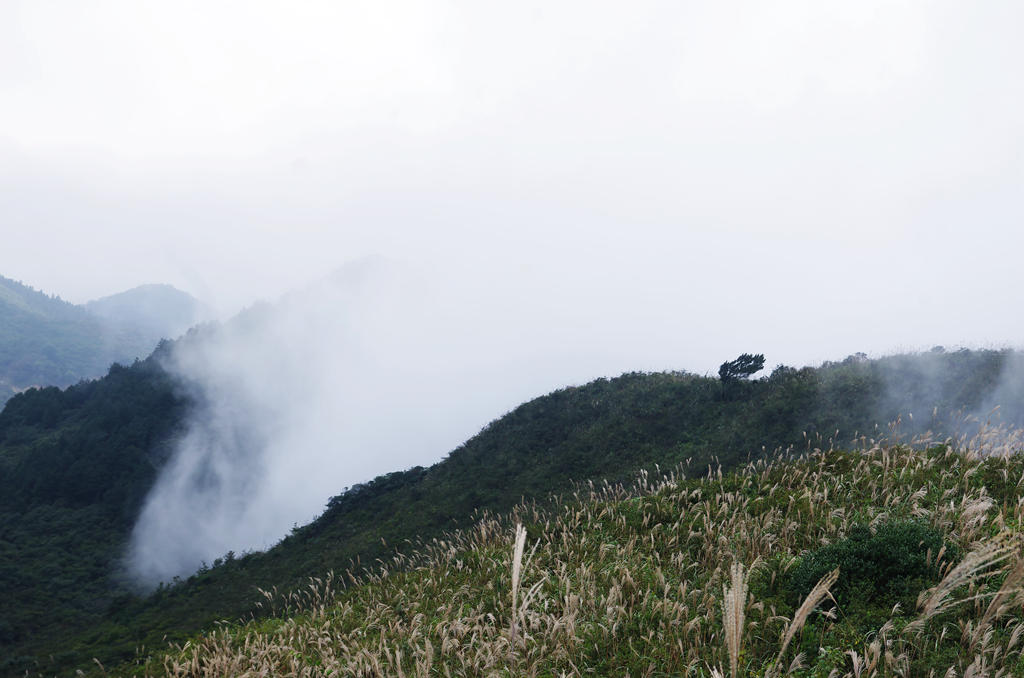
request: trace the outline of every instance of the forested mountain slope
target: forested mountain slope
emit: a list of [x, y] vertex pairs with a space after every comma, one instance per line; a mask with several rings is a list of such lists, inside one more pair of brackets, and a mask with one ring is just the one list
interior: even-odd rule
[[[494, 422], [434, 466], [394, 472], [335, 496], [322, 516], [265, 553], [232, 556], [208, 570], [147, 597], [136, 596], [122, 580], [119, 565], [133, 520], [188, 406], [156, 358], [125, 368], [115, 368], [106, 379], [60, 392], [52, 388], [18, 395], [0, 417], [0, 453], [5, 517], [0, 538], [0, 601], [0, 649], [6, 673], [73, 671], [97, 657], [107, 665], [133, 657], [137, 646], [158, 647], [168, 639], [182, 639], [216, 620], [256, 613], [257, 587], [285, 589], [321, 572], [372, 563], [410, 540], [428, 539], [444, 530], [470, 523], [476, 510], [505, 511], [524, 498], [541, 501], [588, 479], [629, 480], [640, 468], [669, 467], [688, 460], [695, 470], [717, 462], [727, 469], [779, 447], [827, 447], [838, 429], [840, 445], [860, 432], [873, 437], [888, 433], [884, 423], [916, 410], [916, 418], [904, 417], [904, 428], [950, 427], [928, 415], [959, 407], [969, 411], [988, 407], [993, 398], [1014, 394], [1019, 356], [1010, 351], [938, 352], [871, 360], [858, 357], [816, 368], [777, 368], [764, 380], [727, 382], [685, 373], [629, 374], [560, 390], [530, 401]], [[1020, 401], [1004, 404], [1006, 421], [1020, 416]]]
[[119, 554], [181, 419], [181, 401], [173, 394], [169, 380], [153, 359], [126, 368], [115, 364], [105, 379], [81, 383], [62, 391], [58, 388], [34, 389], [13, 398], [0, 415], [0, 654], [9, 662], [15, 661], [22, 647], [88, 627], [105, 613], [119, 587], [116, 573]]

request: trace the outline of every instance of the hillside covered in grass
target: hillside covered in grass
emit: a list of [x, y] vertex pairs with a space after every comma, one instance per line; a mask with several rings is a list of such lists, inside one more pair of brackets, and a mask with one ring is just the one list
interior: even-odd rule
[[[645, 478], [629, 490], [607, 487], [573, 495], [549, 511], [525, 505], [502, 519], [489, 518], [388, 561], [375, 574], [359, 577], [338, 570], [309, 581], [309, 587], [288, 597], [264, 596], [276, 615], [246, 624], [224, 626], [195, 638], [177, 650], [146, 658], [120, 675], [185, 676], [264, 675], [287, 676], [520, 676], [763, 676], [1024, 675], [1024, 542], [1022, 538], [1024, 459], [937, 445], [926, 450], [880, 446], [861, 452], [817, 451], [804, 458], [760, 460], [728, 473], [717, 471], [696, 479], [674, 474], [658, 480]], [[512, 525], [526, 526], [518, 555]]]
[[[671, 468], [688, 460], [695, 473], [713, 465], [728, 470], [781, 448], [828, 448], [838, 429], [843, 446], [859, 431], [864, 440], [890, 434], [884, 423], [916, 409], [916, 418], [903, 417], [903, 428], [940, 429], [946, 424], [930, 413], [981, 409], [1002, 392], [1019, 359], [1010, 351], [938, 352], [870, 360], [857, 357], [816, 368], [779, 367], [763, 379], [725, 384], [714, 378], [682, 373], [630, 374], [563, 389], [527, 402], [493, 422], [435, 466], [397, 471], [349, 489], [332, 499], [319, 519], [294, 531], [264, 553], [230, 554], [187, 579], [142, 596], [126, 580], [120, 564], [136, 514], [190, 407], [181, 387], [163, 371], [157, 358], [113, 371], [103, 380], [66, 390], [34, 390], [14, 398], [0, 416], [0, 508], [3, 518], [0, 542], [0, 674], [72, 675], [95, 657], [109, 667], [132, 658], [140, 645], [151, 648], [185, 639], [220, 620], [265, 615], [256, 588], [290, 590], [327, 571], [370, 566], [413, 541], [472, 524], [478, 511], [507, 512], [523, 499], [544, 503], [551, 493], [567, 492], [579, 481], [629, 481], [640, 469]], [[1020, 415], [1019, 403], [1003, 408], [1007, 419]]]

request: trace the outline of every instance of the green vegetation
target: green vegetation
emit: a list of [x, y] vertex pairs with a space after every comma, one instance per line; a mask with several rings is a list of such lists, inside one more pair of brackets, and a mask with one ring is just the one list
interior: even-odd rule
[[728, 384], [734, 381], [747, 379], [758, 372], [763, 369], [765, 362], [765, 356], [761, 354], [754, 355], [743, 353], [735, 360], [726, 362], [721, 365], [719, 371], [719, 377], [723, 384]]
[[[577, 481], [628, 481], [641, 469], [671, 468], [688, 460], [695, 473], [719, 463], [727, 471], [778, 448], [811, 449], [890, 435], [884, 423], [912, 410], [916, 418], [903, 417], [903, 428], [953, 432], [929, 413], [983, 407], [1002, 391], [1006, 372], [1015, 368], [1019, 356], [1009, 351], [939, 352], [869, 361], [856, 356], [817, 368], [778, 367], [765, 379], [733, 381], [726, 392], [718, 379], [682, 373], [629, 374], [555, 392], [528, 402], [492, 423], [433, 467], [399, 471], [353, 487], [332, 499], [320, 519], [297, 529], [266, 553], [232, 554], [182, 582], [163, 587], [151, 596], [136, 595], [122, 578], [119, 563], [138, 509], [173, 442], [189, 406], [155, 358], [127, 367], [115, 367], [104, 380], [67, 389], [33, 390], [13, 398], [0, 416], [0, 662], [0, 673], [73, 673], [96, 657], [108, 667], [133, 658], [138, 647], [156, 648], [186, 639], [218, 620], [265, 616], [256, 587], [288, 591], [329, 570], [363, 569], [420, 539], [428, 541], [446, 530], [470, 526], [482, 511], [505, 513], [525, 498], [544, 508], [551, 493], [571, 493]], [[983, 478], [992, 493], [1011, 491], [1012, 482], [998, 473]], [[1022, 411], [1019, 400], [1004, 409], [1007, 422]], [[779, 605], [792, 605], [791, 599], [781, 595]]]
[[87, 628], [102, 616], [129, 590], [118, 578], [118, 558], [148, 490], [182, 416], [182, 403], [174, 396], [168, 376], [151, 359], [129, 367], [113, 366], [105, 379], [80, 384], [63, 391], [54, 387], [26, 392], [10, 400], [0, 416], [0, 669], [6, 672], [25, 663], [29, 648], [47, 644], [56, 649], [55, 661], [72, 661], [60, 643], [69, 631]]
[[958, 550], [955, 544], [945, 543], [941, 532], [921, 521], [884, 522], [873, 532], [868, 525], [854, 525], [845, 538], [813, 550], [804, 556], [790, 575], [789, 586], [794, 604], [805, 597], [824, 576], [837, 568], [841, 573], [831, 592], [838, 603], [847, 607], [855, 603], [903, 604], [904, 609], [912, 609], [917, 592], [941, 579], [937, 556], [941, 554], [951, 560], [958, 560]]
[[[188, 677], [242, 675], [307, 676], [770, 676], [791, 675], [799, 678], [1024, 674], [1022, 583], [1024, 579], [1024, 506], [1011, 494], [992, 494], [982, 479], [1001, 474], [1016, 488], [1024, 483], [1024, 459], [1001, 455], [982, 460], [969, 451], [940, 446], [922, 452], [899, 446], [856, 453], [816, 452], [801, 460], [762, 460], [725, 475], [716, 471], [698, 480], [672, 475], [655, 481], [646, 477], [630, 491], [606, 487], [546, 509], [524, 504], [503, 519], [489, 518], [396, 557], [360, 577], [326, 573], [287, 597], [266, 593], [264, 603], [276, 611], [272, 617], [218, 627], [169, 652], [141, 657], [115, 675]], [[915, 588], [909, 605], [889, 605], [894, 576]], [[816, 580], [810, 590], [795, 572], [809, 575], [824, 564], [839, 566]], [[868, 546], [891, 546], [898, 552], [887, 565]], [[843, 583], [856, 582], [857, 600], [835, 595]], [[948, 543], [945, 554], [928, 549]], [[526, 524], [513, 538], [513, 523]]]

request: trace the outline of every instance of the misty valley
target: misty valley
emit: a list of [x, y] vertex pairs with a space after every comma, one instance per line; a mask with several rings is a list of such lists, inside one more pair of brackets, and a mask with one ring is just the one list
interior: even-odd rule
[[[386, 334], [381, 309], [409, 319], [417, 313], [389, 293], [380, 270], [370, 265], [178, 335], [157, 339], [152, 352], [69, 386], [39, 384], [17, 389], [0, 414], [0, 665], [3, 675], [236, 675], [261, 669], [271, 676], [304, 667], [350, 675], [434, 675], [439, 671], [553, 675], [580, 661], [606, 676], [658, 667], [681, 674], [699, 663], [731, 669], [740, 660], [774, 671], [797, 661], [843, 670], [848, 659], [914, 672], [956, 661], [965, 641], [979, 659], [1019, 668], [1017, 588], [1021, 575], [1017, 491], [1024, 477], [1016, 428], [1024, 422], [1024, 354], [1011, 350], [934, 349], [877, 358], [857, 354], [816, 367], [766, 366], [765, 355], [747, 353], [724, 362], [716, 377], [677, 371], [627, 373], [537, 394], [504, 411], [464, 375], [416, 367], [436, 346], [369, 342]], [[7, 334], [1, 378], [19, 384], [34, 347], [82, 328], [79, 314], [65, 322], [49, 312], [55, 300], [5, 279], [0, 304]], [[438, 411], [474, 397], [482, 401], [469, 419], [494, 420], [474, 433], [456, 421], [437, 428]], [[956, 603], [965, 588], [992, 591], [983, 603]], [[965, 625], [962, 639], [941, 634], [950, 619]], [[331, 628], [329, 645], [314, 639], [317, 625]], [[744, 616], [772, 631], [754, 634]], [[366, 644], [367, 629], [386, 639]], [[678, 645], [653, 640], [672, 633]]]

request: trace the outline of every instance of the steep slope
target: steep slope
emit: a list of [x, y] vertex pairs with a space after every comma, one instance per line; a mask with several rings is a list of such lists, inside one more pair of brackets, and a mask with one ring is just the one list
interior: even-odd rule
[[27, 647], [58, 640], [70, 630], [84, 629], [104, 614], [118, 593], [130, 590], [117, 577], [117, 560], [174, 432], [181, 419], [181, 403], [163, 372], [152, 358], [127, 368], [115, 365], [104, 379], [79, 384], [62, 391], [54, 387], [29, 391], [14, 397], [0, 415], [0, 653], [8, 670]]
[[[0, 419], [0, 459], [19, 459], [20, 475], [8, 485], [33, 489], [15, 500], [18, 514], [4, 525], [18, 525], [18, 539], [41, 535], [31, 550], [5, 532], [9, 591], [22, 587], [20, 603], [1, 608], [8, 628], [20, 629], [0, 639], [0, 654], [11, 657], [5, 670], [14, 676], [26, 670], [71, 671], [97, 657], [107, 665], [133, 657], [137, 646], [158, 647], [167, 639], [181, 639], [216, 620], [258, 613], [256, 587], [286, 589], [327, 570], [370, 564], [409, 541], [472, 522], [474, 510], [506, 511], [523, 498], [541, 501], [551, 493], [568, 491], [576, 481], [632, 478], [639, 468], [670, 467], [690, 458], [692, 468], [705, 468], [715, 460], [728, 468], [778, 447], [827, 447], [834, 432], [874, 431], [874, 423], [893, 420], [903, 410], [892, 404], [893, 374], [915, 408], [929, 401], [976, 410], [999, 392], [1018, 359], [1011, 351], [983, 351], [900, 356], [870, 362], [856, 358], [815, 369], [778, 368], [766, 379], [723, 386], [717, 379], [679, 373], [631, 374], [558, 391], [529, 402], [498, 419], [435, 466], [392, 473], [339, 494], [319, 519], [297, 530], [268, 552], [236, 556], [148, 597], [131, 596], [116, 575], [133, 514], [151, 484], [160, 454], [186, 407], [155, 360], [117, 371], [96, 385], [75, 387], [64, 393], [38, 390], [15, 398]], [[121, 518], [97, 522], [92, 570], [80, 580], [72, 550], [49, 549], [48, 541], [84, 509], [116, 487], [131, 494], [112, 503], [124, 508]], [[134, 470], [108, 481], [104, 476], [54, 475], [78, 462], [88, 466], [99, 448]], [[100, 413], [108, 428], [85, 427], [84, 411]], [[133, 395], [117, 380], [126, 378], [145, 396]], [[46, 573], [16, 585], [20, 572]], [[921, 427], [939, 423], [918, 415], [914, 422]], [[57, 604], [41, 605], [47, 596]]]
[[[1022, 675], [1024, 650], [1019, 641], [1024, 615], [1017, 600], [1024, 566], [1023, 508], [1015, 495], [1024, 478], [1021, 456], [980, 459], [969, 450], [942, 446], [926, 451], [878, 447], [859, 453], [817, 452], [802, 460], [763, 460], [723, 476], [716, 472], [697, 479], [645, 480], [631, 491], [601, 490], [544, 511], [522, 505], [510, 519], [489, 519], [397, 558], [355, 584], [341, 572], [320, 574], [302, 593], [264, 601], [281, 616], [216, 629], [191, 641], [187, 648], [122, 668], [117, 675], [175, 676], [272, 675], [276, 676], [465, 675], [625, 676], [733, 675], [866, 676], [897, 675]], [[521, 546], [514, 549], [513, 524], [524, 521]]]

